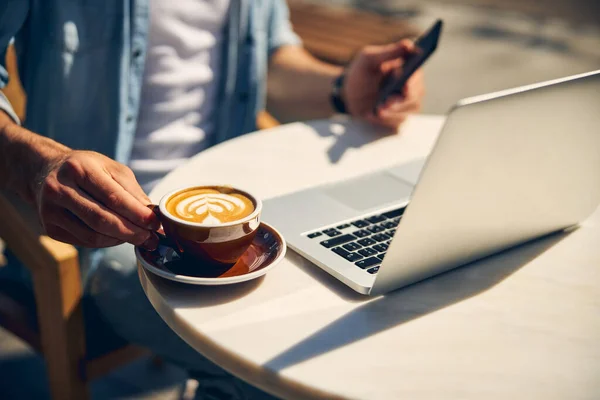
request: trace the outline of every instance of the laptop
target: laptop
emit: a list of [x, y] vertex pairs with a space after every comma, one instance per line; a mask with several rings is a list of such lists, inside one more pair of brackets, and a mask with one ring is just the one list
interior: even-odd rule
[[428, 158], [346, 180], [312, 188], [264, 201], [263, 219], [277, 227], [287, 240], [289, 247], [358, 292], [367, 295], [379, 295], [419, 281], [550, 233], [576, 225], [594, 212], [600, 201], [600, 70], [462, 100], [451, 109], [435, 145]]

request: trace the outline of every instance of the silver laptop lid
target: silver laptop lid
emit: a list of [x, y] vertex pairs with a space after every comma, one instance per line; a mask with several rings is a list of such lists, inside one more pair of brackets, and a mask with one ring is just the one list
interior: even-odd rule
[[486, 256], [536, 237], [576, 224], [584, 219], [596, 209], [600, 200], [600, 70], [584, 74], [463, 100], [451, 112], [421, 175], [409, 205], [377, 276], [371, 294], [383, 293]]

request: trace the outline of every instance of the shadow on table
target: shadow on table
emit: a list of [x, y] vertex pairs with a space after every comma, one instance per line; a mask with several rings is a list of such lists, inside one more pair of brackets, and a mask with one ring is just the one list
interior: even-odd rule
[[352, 120], [348, 117], [342, 116], [338, 116], [331, 119], [311, 122], [310, 126], [322, 137], [334, 137], [335, 140], [332, 146], [328, 149], [327, 153], [331, 163], [335, 164], [340, 161], [346, 151], [350, 149], [359, 149], [364, 145], [373, 142], [386, 136], [396, 134], [395, 130], [371, 124], [367, 122], [358, 120]]
[[286, 259], [290, 261], [295, 266], [300, 269], [320, 284], [321, 284], [341, 298], [350, 302], [366, 302], [372, 300], [372, 297], [360, 294], [342, 283], [337, 279], [291, 249], [288, 248]]
[[366, 302], [328, 325], [319, 331], [268, 361], [264, 366], [276, 372], [386, 330], [426, 315], [479, 294], [493, 287], [568, 236], [571, 232], [561, 232], [539, 239], [469, 265], [454, 270]]
[[193, 308], [204, 308], [231, 302], [241, 298], [247, 295], [259, 287], [264, 280], [264, 276], [248, 281], [231, 285], [205, 286], [192, 285], [184, 283], [180, 283], [160, 278], [150, 273], [146, 273], [147, 279], [151, 281], [153, 286], [161, 293], [177, 293], [177, 298], [194, 299]]

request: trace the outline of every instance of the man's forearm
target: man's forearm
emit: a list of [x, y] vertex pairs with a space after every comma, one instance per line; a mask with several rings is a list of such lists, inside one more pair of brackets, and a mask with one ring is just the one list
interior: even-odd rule
[[49, 160], [58, 160], [70, 149], [52, 140], [33, 133], [15, 123], [7, 114], [0, 110], [0, 189], [7, 189], [15, 192], [28, 201], [33, 201], [35, 197], [35, 188], [42, 171], [47, 165]]
[[333, 80], [342, 73], [343, 68], [317, 60], [304, 49], [297, 46], [283, 46], [272, 57], [269, 68], [268, 91], [268, 108], [275, 113], [277, 117], [283, 120], [320, 118], [330, 116], [334, 111], [330, 102]]

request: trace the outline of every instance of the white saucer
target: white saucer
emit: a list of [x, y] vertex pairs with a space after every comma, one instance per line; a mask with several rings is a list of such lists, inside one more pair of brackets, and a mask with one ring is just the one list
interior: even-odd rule
[[[187, 274], [181, 270], [193, 268], [196, 272], [196, 266], [188, 261], [183, 263], [176, 252], [172, 248], [160, 245], [156, 251], [148, 251], [138, 247], [134, 248], [138, 264], [148, 271], [163, 278], [178, 282], [196, 285], [228, 285], [248, 281], [263, 276], [273, 268], [285, 257], [287, 246], [283, 236], [273, 227], [265, 223], [261, 222], [254, 240], [248, 249], [236, 264], [229, 269], [216, 276], [200, 276]], [[201, 270], [201, 265], [198, 265], [198, 270]]]

